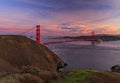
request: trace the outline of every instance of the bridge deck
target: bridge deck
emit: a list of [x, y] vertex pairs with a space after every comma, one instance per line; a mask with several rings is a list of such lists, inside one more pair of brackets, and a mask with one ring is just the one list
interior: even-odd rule
[[51, 42], [43, 43], [43, 45], [56, 44], [68, 42], [72, 42], [83, 41], [96, 41], [98, 39], [93, 38], [95, 39], [90, 38], [88, 39], [80, 39], [68, 40], [61, 41]]

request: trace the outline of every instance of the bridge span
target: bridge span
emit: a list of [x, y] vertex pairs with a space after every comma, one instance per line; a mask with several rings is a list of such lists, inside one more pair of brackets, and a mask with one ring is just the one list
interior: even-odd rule
[[36, 43], [38, 44], [47, 45], [54, 44], [58, 44], [68, 42], [72, 42], [85, 41], [91, 41], [91, 44], [94, 45], [95, 45], [95, 42], [99, 43], [99, 39], [95, 38], [94, 30], [93, 32], [92, 30], [92, 34], [90, 38], [85, 38], [75, 39], [67, 40], [57, 41], [49, 42], [41, 43], [40, 41], [41, 39], [40, 30], [41, 32], [40, 25], [37, 25], [36, 28]]

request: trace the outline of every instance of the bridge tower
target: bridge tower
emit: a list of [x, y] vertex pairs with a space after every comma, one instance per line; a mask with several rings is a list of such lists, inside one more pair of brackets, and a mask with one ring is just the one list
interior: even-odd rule
[[93, 30], [92, 33], [91, 41], [92, 39], [91, 43], [94, 47], [95, 43], [95, 35]]
[[38, 44], [42, 43], [40, 41], [40, 25], [37, 25], [36, 28], [36, 43]]
[[92, 39], [96, 38], [95, 37], [95, 34], [93, 30], [92, 32]]

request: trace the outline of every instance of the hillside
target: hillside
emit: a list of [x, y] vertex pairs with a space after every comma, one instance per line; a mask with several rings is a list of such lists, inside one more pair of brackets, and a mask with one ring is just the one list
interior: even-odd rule
[[120, 73], [110, 72], [106, 71], [88, 70], [72, 70], [59, 72], [57, 71], [57, 67], [63, 67], [65, 63], [55, 54], [46, 47], [45, 46], [36, 44], [36, 42], [24, 36], [10, 35], [1, 35], [0, 38], [0, 83], [120, 83]]
[[58, 65], [59, 66], [63, 66], [64, 64], [64, 62], [55, 54], [47, 48], [45, 46], [36, 44], [36, 42], [24, 36], [10, 35], [1, 35], [0, 38], [0, 73], [7, 72], [17, 72], [22, 70], [25, 66], [28, 67], [26, 66], [32, 67], [36, 67], [43, 70], [56, 71]]
[[67, 71], [61, 72], [61, 79], [60, 79], [56, 81], [52, 81], [52, 83], [120, 83], [120, 73], [112, 72], [105, 71], [91, 70], [69, 70], [71, 71]]

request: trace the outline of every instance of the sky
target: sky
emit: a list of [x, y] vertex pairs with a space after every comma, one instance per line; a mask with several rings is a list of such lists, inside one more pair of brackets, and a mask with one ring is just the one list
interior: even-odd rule
[[[120, 34], [120, 0], [0, 0], [0, 34], [7, 34], [11, 33], [12, 34], [20, 33], [26, 30], [36, 26], [38, 24], [40, 24], [41, 28], [41, 33], [42, 35], [51, 36], [70, 36], [89, 35], [93, 30], [95, 33], [96, 34]], [[34, 34], [35, 29], [32, 33]]]

